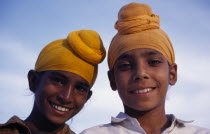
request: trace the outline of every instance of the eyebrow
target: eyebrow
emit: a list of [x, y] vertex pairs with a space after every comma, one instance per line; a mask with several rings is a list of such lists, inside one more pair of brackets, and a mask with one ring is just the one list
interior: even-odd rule
[[[141, 54], [141, 55], [146, 56], [159, 55], [163, 55], [161, 53], [155, 50], [151, 50], [153, 51], [146, 52]], [[128, 59], [132, 59], [133, 55], [127, 54], [121, 54], [123, 55], [119, 56], [118, 60]]]
[[77, 83], [79, 84], [86, 87], [90, 89], [90, 85], [88, 83], [82, 82]]
[[126, 59], [130, 59], [134, 56], [128, 54], [124, 54], [120, 56], [119, 56], [118, 60]]
[[150, 56], [153, 55], [162, 55], [160, 52], [156, 51], [149, 51], [151, 52], [147, 52], [144, 54]]
[[[53, 75], [56, 75], [60, 77], [63, 77], [63, 79], [68, 79], [68, 77], [63, 74], [59, 72], [54, 71], [50, 73]], [[80, 85], [85, 86], [90, 89], [90, 85], [87, 83], [83, 82], [79, 82]]]
[[67, 76], [66, 76], [63, 74], [59, 72], [54, 71], [50, 73], [53, 75], [55, 75], [61, 77], [65, 79], [68, 79]]

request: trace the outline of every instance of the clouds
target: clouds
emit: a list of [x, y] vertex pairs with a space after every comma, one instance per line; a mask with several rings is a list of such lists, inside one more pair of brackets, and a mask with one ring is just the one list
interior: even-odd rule
[[[209, 98], [208, 94], [210, 93], [208, 90], [204, 90], [195, 88], [187, 89], [188, 91], [187, 93], [186, 91], [182, 92], [187, 88], [179, 88], [179, 89], [174, 87], [173, 89], [169, 89], [174, 91], [169, 91], [168, 98], [166, 104], [166, 109], [167, 113], [174, 113], [177, 117], [182, 119], [185, 120], [194, 120], [193, 124], [198, 125], [205, 127], [208, 127], [208, 121], [206, 117], [208, 117], [209, 109], [210, 109]], [[195, 92], [197, 93], [193, 93], [194, 92]]]
[[1, 91], [0, 97], [1, 99], [0, 104], [1, 108], [0, 113], [1, 116], [0, 121], [2, 123], [7, 121], [8, 119], [9, 118], [14, 115], [18, 115], [22, 118], [26, 118], [32, 107], [33, 96], [30, 92], [28, 88], [26, 76], [25, 78], [24, 75], [19, 75], [15, 73], [6, 72], [2, 72], [1, 70], [0, 74], [1, 88], [0, 92]]
[[6, 41], [2, 39], [1, 38], [1, 43], [4, 44], [0, 46], [0, 49], [1, 55], [6, 55], [4, 56], [6, 57], [2, 56], [3, 63], [4, 61], [6, 65], [7, 64], [9, 64], [12, 60], [15, 67], [22, 66], [20, 67], [25, 67], [29, 65], [33, 65], [35, 62], [36, 57], [35, 52], [34, 52], [26, 47], [22, 44], [14, 41]]
[[[210, 86], [208, 76], [210, 75], [209, 68], [210, 64], [207, 61], [207, 59], [203, 59], [199, 51], [195, 54], [188, 52], [188, 53], [181, 49], [179, 51], [181, 52], [179, 56], [177, 56], [178, 72], [178, 80], [177, 84], [169, 89], [168, 97], [166, 105], [167, 109], [167, 113], [173, 113], [179, 117], [179, 118], [187, 120], [194, 120], [196, 121], [192, 124], [208, 127], [208, 122], [206, 118], [207, 117], [210, 110], [209, 96], [210, 92]], [[186, 57], [186, 53], [188, 54]]]
[[0, 123], [6, 122], [11, 116], [16, 115], [17, 115], [24, 119], [28, 116], [30, 112], [33, 105], [33, 94], [29, 91], [28, 86], [27, 76], [27, 72], [34, 67], [34, 64], [36, 59], [35, 52], [27, 48], [28, 47], [19, 42], [15, 42], [14, 40], [8, 39], [9, 37], [7, 38], [0, 38], [1, 44], [0, 49], [1, 57], [0, 76], [1, 85], [0, 92], [1, 90], [0, 99], [1, 97], [0, 105], [2, 108], [0, 111], [0, 115], [2, 115], [0, 119]]

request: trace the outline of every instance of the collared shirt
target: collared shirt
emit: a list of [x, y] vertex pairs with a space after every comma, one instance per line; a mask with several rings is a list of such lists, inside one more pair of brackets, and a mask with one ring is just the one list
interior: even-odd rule
[[[146, 133], [142, 127], [140, 125], [136, 118], [133, 118], [129, 116], [124, 113], [119, 113], [116, 118], [112, 117], [111, 122], [112, 123], [96, 126], [85, 130], [80, 134], [146, 134]], [[193, 122], [191, 121], [183, 121], [179, 119], [178, 119], [173, 115], [167, 115], [170, 119], [172, 122], [171, 126], [162, 132], [162, 134], [210, 134], [210, 130], [208, 129], [203, 128], [196, 126], [186, 124], [189, 123]]]
[[[0, 124], [0, 134], [32, 134], [28, 127], [25, 124], [21, 119], [16, 116], [14, 116], [8, 120], [9, 121], [4, 124]], [[68, 125], [65, 125], [61, 130], [56, 133], [57, 134], [76, 134], [73, 131], [72, 132]]]

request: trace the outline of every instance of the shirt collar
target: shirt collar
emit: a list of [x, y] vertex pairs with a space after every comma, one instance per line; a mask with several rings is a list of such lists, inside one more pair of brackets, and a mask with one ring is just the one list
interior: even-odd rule
[[[129, 116], [127, 114], [120, 112], [116, 117], [112, 117], [111, 119], [111, 123], [115, 123], [113, 124], [123, 122], [125, 120], [131, 116]], [[133, 117], [131, 117], [131, 118], [132, 118]]]
[[25, 123], [19, 118], [20, 117], [14, 116], [10, 118], [7, 122], [7, 123], [16, 122], [23, 124]]
[[173, 114], [169, 114], [168, 116], [167, 114], [167, 117], [170, 121], [171, 119], [171, 123], [172, 122], [170, 127], [169, 127], [163, 132], [167, 133], [171, 132], [176, 126], [184, 126], [185, 123], [191, 123], [194, 121], [186, 121], [176, 118]]
[[[122, 112], [120, 112], [116, 117], [112, 117], [111, 119], [111, 123], [118, 123], [122, 122], [127, 119], [128, 120], [137, 120], [135, 118], [131, 117], [128, 115]], [[170, 114], [166, 116], [172, 121], [172, 124], [178, 123], [182, 124], [187, 123], [192, 123], [193, 121], [194, 120], [189, 121], [185, 121], [177, 118], [172, 114]]]
[[20, 129], [26, 134], [31, 134], [30, 130], [29, 129], [19, 117], [15, 116], [14, 116], [8, 120], [5, 124], [0, 124], [0, 128], [11, 126], [10, 127], [12, 126], [18, 129]]
[[[122, 112], [120, 112], [116, 117], [112, 117], [111, 119], [111, 123], [114, 124], [120, 124], [125, 127], [127, 128], [132, 127], [132, 129], [136, 129], [138, 131], [142, 131], [140, 132], [144, 131], [142, 127], [140, 125], [136, 118], [131, 117], [128, 115]], [[169, 132], [172, 131], [175, 126], [182, 126], [186, 123], [190, 123], [194, 121], [185, 121], [177, 118], [172, 114], [170, 114], [166, 116], [169, 118], [167, 119], [171, 120], [172, 123], [170, 127], [165, 130], [165, 132]]]
[[136, 118], [131, 117], [128, 115], [124, 113], [120, 112], [116, 117], [112, 117], [111, 120], [111, 124], [118, 124], [126, 128], [127, 129], [132, 130], [130, 131], [135, 131], [139, 133], [145, 133], [145, 132], [141, 126], [140, 125]]

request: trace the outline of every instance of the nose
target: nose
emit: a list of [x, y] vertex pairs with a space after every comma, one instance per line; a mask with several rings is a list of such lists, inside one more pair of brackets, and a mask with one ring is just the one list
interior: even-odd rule
[[63, 89], [61, 91], [57, 97], [57, 100], [62, 104], [68, 104], [72, 103], [73, 91], [73, 86], [69, 85], [70, 86], [67, 86]]
[[144, 64], [138, 63], [137, 63], [135, 68], [134, 75], [134, 80], [142, 80], [149, 79], [148, 66], [147, 68]]

